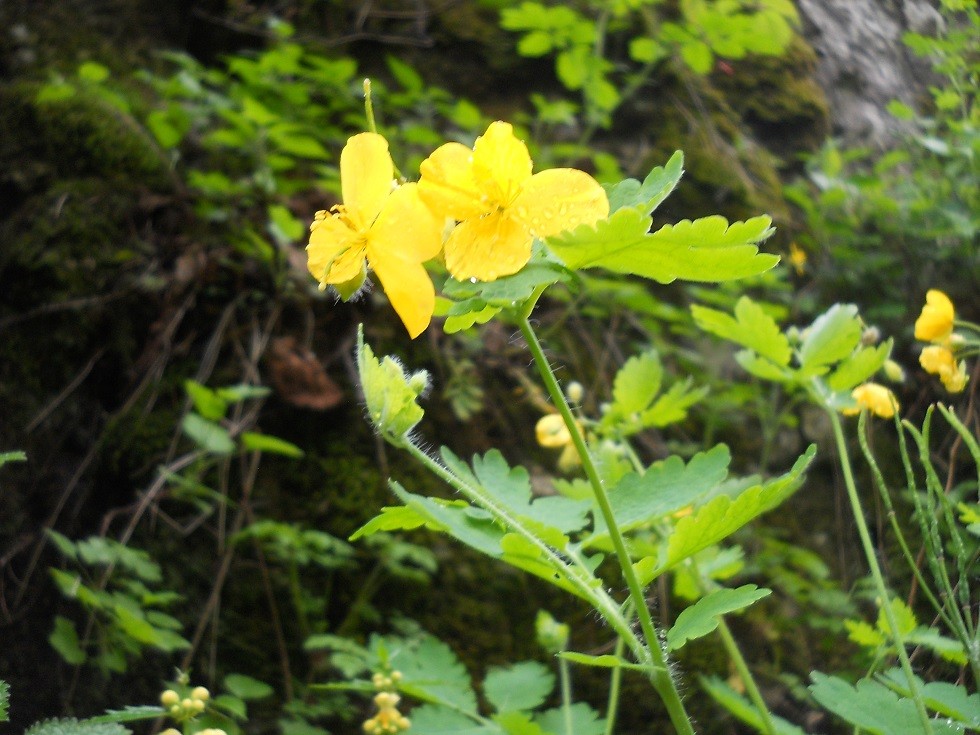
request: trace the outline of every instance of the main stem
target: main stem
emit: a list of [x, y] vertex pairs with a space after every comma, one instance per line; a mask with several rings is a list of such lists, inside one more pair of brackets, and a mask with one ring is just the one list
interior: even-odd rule
[[918, 688], [905, 645], [888, 593], [859, 499], [839, 415], [831, 409], [826, 410], [831, 422], [846, 488], [861, 542], [880, 600], [880, 609], [885, 615], [902, 669], [907, 678], [911, 695], [925, 734], [932, 735], [931, 721], [921, 693]]
[[585, 440], [526, 314], [520, 316], [519, 326], [547, 390], [554, 404], [563, 418], [593, 491], [596, 501], [604, 520], [628, 589], [630, 599], [637, 615], [646, 644], [647, 660], [640, 663], [652, 665], [650, 680], [663, 702], [678, 735], [694, 735], [694, 731], [675, 684], [668, 670], [666, 656], [656, 632], [641, 586], [632, 565], [632, 560], [613, 514], [607, 493], [586, 445]]

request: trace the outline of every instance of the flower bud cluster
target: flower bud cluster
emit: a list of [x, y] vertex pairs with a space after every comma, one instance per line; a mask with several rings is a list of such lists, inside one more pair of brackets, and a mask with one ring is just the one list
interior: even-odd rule
[[400, 698], [393, 690], [401, 680], [402, 674], [396, 670], [387, 674], [379, 672], [372, 677], [372, 682], [376, 688], [380, 690], [374, 697], [374, 702], [378, 709], [377, 713], [363, 723], [363, 731], [369, 735], [393, 735], [408, 730], [411, 725], [410, 720], [400, 713], [397, 708]]
[[[194, 687], [185, 697], [172, 689], [165, 690], [160, 697], [160, 702], [172, 718], [178, 722], [182, 722], [192, 719], [203, 712], [210, 697], [209, 690], [202, 686]], [[215, 733], [209, 733], [209, 735], [215, 735]]]

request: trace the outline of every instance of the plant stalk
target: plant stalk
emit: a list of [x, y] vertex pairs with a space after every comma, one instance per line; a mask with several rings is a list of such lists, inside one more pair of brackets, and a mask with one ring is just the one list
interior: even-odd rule
[[656, 632], [643, 590], [636, 575], [624, 538], [615, 520], [607, 493], [586, 445], [585, 440], [537, 337], [526, 315], [521, 315], [519, 326], [547, 390], [551, 398], [566, 424], [604, 520], [628, 589], [631, 602], [636, 612], [645, 643], [646, 660], [639, 663], [651, 665], [650, 680], [663, 702], [678, 735], [693, 735], [694, 731], [674, 681], [668, 672], [666, 656]]
[[829, 407], [825, 409], [831, 422], [846, 488], [861, 542], [880, 600], [879, 606], [886, 618], [901, 667], [907, 679], [914, 704], [925, 735], [932, 735], [931, 721], [918, 685], [906, 650], [904, 637], [900, 631], [870, 535], [860, 502], [852, 470], [848, 451], [839, 415]]

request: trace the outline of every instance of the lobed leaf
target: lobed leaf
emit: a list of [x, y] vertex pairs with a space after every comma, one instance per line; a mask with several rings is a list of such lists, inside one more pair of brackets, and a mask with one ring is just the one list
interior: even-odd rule
[[755, 584], [747, 584], [735, 589], [723, 588], [713, 591], [679, 614], [675, 623], [667, 633], [667, 643], [669, 651], [679, 649], [689, 640], [708, 635], [718, 627], [720, 616], [740, 610], [771, 594], [771, 590], [758, 588]]
[[764, 216], [730, 224], [722, 216], [712, 216], [692, 221], [684, 220], [674, 225], [666, 225], [650, 234], [651, 217], [639, 209], [626, 207], [618, 210], [593, 226], [585, 225], [548, 239], [548, 246], [573, 270], [594, 267], [601, 267], [614, 272], [641, 276], [667, 284], [677, 279], [708, 282], [726, 281], [761, 273], [772, 268], [779, 260], [777, 256], [759, 253], [757, 244], [772, 234], [771, 218]]
[[747, 488], [734, 498], [724, 495], [720, 495], [699, 508], [694, 514], [680, 519], [656, 558], [646, 557], [637, 562], [635, 566], [642, 583], [648, 583], [683, 560], [689, 558], [698, 552], [723, 540], [750, 521], [780, 504], [800, 486], [803, 474], [815, 455], [816, 447], [812, 444], [797, 461], [789, 472], [769, 482]]
[[743, 346], [769, 360], [777, 366], [784, 367], [790, 363], [791, 351], [788, 339], [780, 330], [774, 319], [765, 312], [762, 307], [747, 296], [742, 296], [735, 305], [734, 317], [723, 312], [698, 305], [691, 306], [692, 315], [696, 323], [701, 329]]
[[498, 713], [533, 709], [543, 704], [554, 688], [555, 682], [554, 674], [544, 665], [535, 661], [527, 661], [504, 667], [494, 667], [488, 671], [483, 684], [484, 695]]

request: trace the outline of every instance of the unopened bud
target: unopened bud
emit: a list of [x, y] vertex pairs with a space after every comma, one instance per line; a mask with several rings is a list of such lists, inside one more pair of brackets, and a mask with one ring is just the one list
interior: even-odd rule
[[160, 697], [160, 701], [163, 706], [168, 708], [176, 704], [180, 701], [179, 695], [176, 691], [168, 689], [163, 692]]
[[898, 363], [888, 358], [883, 365], [883, 371], [888, 380], [897, 383], [903, 383], [905, 380], [905, 371]]
[[568, 399], [572, 404], [580, 404], [584, 396], [584, 388], [581, 383], [574, 381], [567, 385], [565, 393]]

